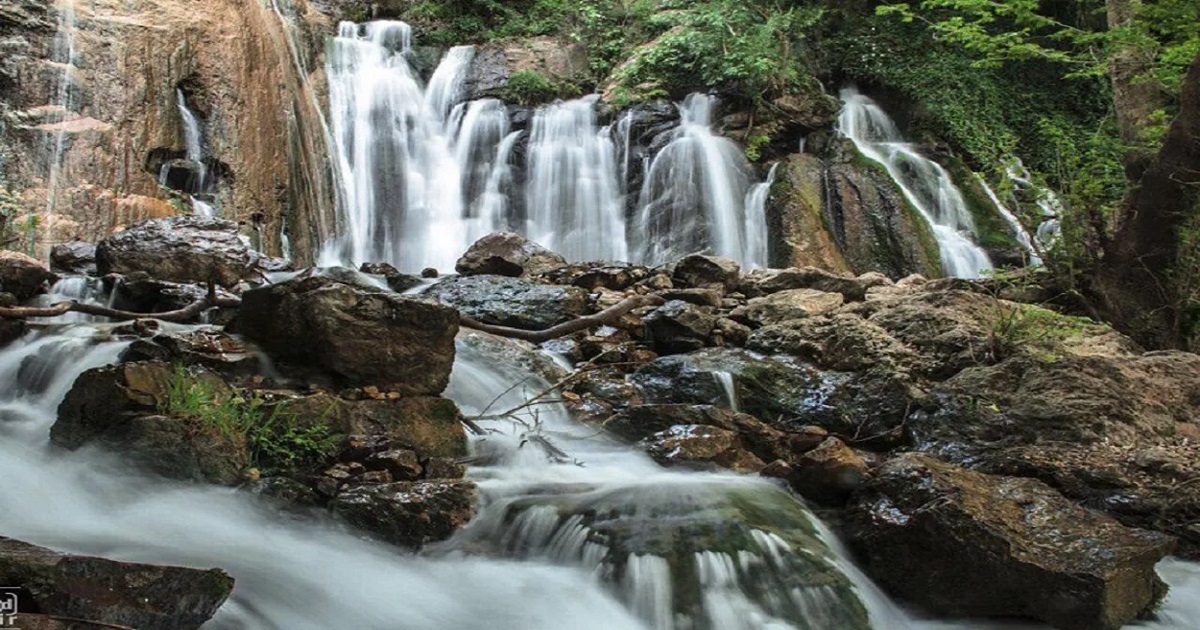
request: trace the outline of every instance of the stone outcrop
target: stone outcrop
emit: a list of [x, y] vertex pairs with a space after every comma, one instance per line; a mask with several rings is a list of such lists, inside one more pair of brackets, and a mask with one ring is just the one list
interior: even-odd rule
[[[200, 628], [229, 597], [235, 581], [219, 569], [202, 570], [180, 567], [118, 562], [100, 558], [61, 553], [9, 538], [0, 538], [0, 583], [15, 589], [42, 614], [87, 623], [152, 630], [190, 630]], [[20, 617], [21, 627], [27, 627], [25, 615]]]
[[474, 483], [466, 481], [424, 481], [420, 482], [398, 482], [380, 485], [369, 485], [349, 489], [338, 494], [329, 506], [333, 513], [349, 523], [374, 535], [387, 542], [403, 546], [416, 547], [449, 538], [458, 528], [466, 524], [473, 515], [477, 499]]
[[96, 264], [96, 246], [87, 242], [75, 240], [53, 246], [50, 253], [51, 267], [53, 271], [64, 273], [84, 274], [95, 273], [97, 269]]
[[458, 330], [458, 313], [452, 308], [417, 298], [401, 296], [378, 289], [371, 290], [319, 276], [297, 279], [245, 292], [237, 323], [237, 331], [254, 341], [276, 360], [300, 366], [343, 385], [358, 386], [370, 385], [406, 396], [437, 395], [446, 387], [454, 356], [454, 338]]
[[18, 300], [25, 300], [45, 291], [48, 285], [54, 282], [58, 278], [43, 263], [29, 256], [16, 252], [4, 250], [0, 250], [0, 292], [12, 294]]
[[145, 272], [158, 281], [205, 283], [211, 281], [225, 287], [232, 287], [242, 280], [257, 279], [269, 266], [269, 262], [239, 237], [238, 226], [235, 222], [193, 215], [151, 220], [139, 223], [100, 242], [95, 254], [99, 274]]
[[427, 289], [422, 293], [455, 308], [463, 315], [484, 323], [533, 330], [541, 330], [584, 314], [588, 307], [587, 292], [577, 287], [545, 285], [528, 279], [489, 275], [445, 278]]
[[517, 234], [509, 232], [501, 232], [488, 235], [476, 241], [456, 263], [456, 272], [465, 275], [495, 275], [516, 277], [542, 274], [567, 265], [566, 260], [561, 256]]
[[519, 73], [534, 73], [556, 83], [581, 83], [586, 81], [591, 73], [586, 45], [552, 37], [539, 37], [504, 41], [484, 44], [478, 48], [467, 72], [464, 88], [468, 100], [504, 96], [513, 75]]
[[1131, 529], [1073, 504], [1042, 483], [1030, 479], [990, 476], [964, 470], [921, 455], [903, 455], [889, 462], [854, 497], [847, 518], [848, 539], [866, 563], [867, 570], [888, 589], [940, 614], [963, 616], [1015, 616], [1036, 618], [1059, 628], [1116, 629], [1150, 611], [1166, 591], [1153, 566], [1172, 548], [1171, 538], [1158, 533]]
[[[19, 194], [23, 208], [41, 218], [37, 238], [40, 258], [51, 245], [77, 238], [97, 242], [118, 228], [149, 218], [177, 213], [158, 184], [161, 164], [185, 155], [184, 131], [175, 93], [180, 89], [205, 130], [207, 164], [222, 216], [240, 220], [260, 219], [263, 250], [279, 254], [281, 230], [286, 219], [295, 256], [310, 260], [315, 246], [331, 234], [332, 186], [322, 161], [326, 153], [318, 106], [324, 39], [334, 24], [307, 0], [292, 1], [287, 12], [276, 12], [270, 4], [218, 2], [198, 4], [184, 0], [102, 0], [74, 4], [74, 64], [66, 67], [55, 55], [56, 18], [50, 2], [19, 2], [0, 24], [0, 153], [4, 153], [6, 183]], [[64, 71], [70, 73], [69, 93], [58, 94]], [[48, 154], [48, 147], [63, 146], [58, 161]]]
[[[231, 485], [239, 482], [252, 462], [245, 437], [194, 418], [166, 415], [165, 408], [176, 374], [171, 363], [139, 362], [94, 369], [83, 373], [76, 381], [59, 407], [58, 419], [51, 428], [50, 436], [52, 443], [70, 449], [91, 445], [102, 446], [120, 453], [128, 460], [156, 473], [174, 479]], [[189, 376], [218, 398], [225, 399], [237, 395], [226, 383], [210, 371], [195, 370]]]

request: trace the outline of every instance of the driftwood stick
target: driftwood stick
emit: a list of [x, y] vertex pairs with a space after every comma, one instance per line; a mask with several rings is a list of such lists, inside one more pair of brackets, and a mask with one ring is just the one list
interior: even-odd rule
[[641, 295], [631, 297], [601, 312], [571, 320], [540, 331], [536, 331], [486, 324], [465, 316], [460, 318], [460, 323], [464, 327], [504, 337], [518, 339], [534, 343], [540, 343], [593, 327], [610, 324], [632, 311], [645, 306], [657, 306], [665, 303], [662, 297], [650, 295]]
[[150, 318], [173, 322], [187, 322], [197, 317], [205, 310], [212, 307], [238, 307], [242, 303], [238, 298], [217, 298], [214, 290], [210, 288], [209, 295], [182, 309], [158, 313], [144, 313], [119, 310], [93, 304], [86, 304], [74, 301], [57, 303], [49, 307], [22, 307], [0, 308], [0, 318], [11, 318], [16, 319], [40, 317], [54, 317], [70, 312], [76, 312], [119, 320]]

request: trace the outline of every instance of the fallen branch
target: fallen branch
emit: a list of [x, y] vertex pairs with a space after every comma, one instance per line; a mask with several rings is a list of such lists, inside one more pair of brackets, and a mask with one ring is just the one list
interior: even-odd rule
[[657, 306], [665, 303], [662, 297], [649, 295], [632, 296], [601, 312], [571, 320], [540, 331], [536, 331], [486, 324], [465, 316], [460, 318], [460, 323], [464, 327], [499, 336], [527, 341], [533, 343], [541, 343], [594, 327], [611, 324], [635, 309], [647, 306]]
[[57, 303], [49, 307], [22, 307], [0, 308], [0, 318], [22, 319], [44, 317], [49, 318], [59, 316], [69, 312], [74, 312], [120, 320], [127, 320], [149, 318], [172, 322], [187, 322], [193, 320], [206, 310], [213, 307], [237, 307], [241, 305], [241, 300], [236, 298], [221, 298], [216, 295], [215, 286], [210, 284], [208, 294], [199, 300], [182, 309], [157, 313], [146, 313], [118, 310], [95, 304], [88, 304], [75, 301]]

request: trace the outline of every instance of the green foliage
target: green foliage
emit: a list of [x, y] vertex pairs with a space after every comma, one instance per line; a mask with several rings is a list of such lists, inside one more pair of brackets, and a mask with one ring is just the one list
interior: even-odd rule
[[771, 140], [770, 136], [763, 134], [753, 134], [746, 138], [744, 144], [744, 153], [747, 160], [751, 162], [758, 162], [761, 158], [761, 152], [762, 148], [770, 144]]
[[1087, 318], [1064, 315], [1041, 307], [1025, 304], [1012, 304], [996, 301], [995, 315], [989, 322], [989, 348], [993, 358], [998, 361], [1023, 351], [1047, 362], [1058, 360], [1060, 354], [1061, 344], [1068, 339], [1089, 334], [1099, 334], [1110, 330], [1106, 326]]
[[765, 93], [786, 93], [811, 88], [809, 75], [795, 53], [800, 39], [820, 22], [824, 10], [815, 6], [794, 6], [786, 2], [726, 0], [691, 1], [665, 0], [647, 22], [652, 39], [632, 50], [631, 56], [613, 72], [612, 82], [630, 89], [650, 85], [675, 95], [701, 88], [729, 90], [753, 97], [761, 97]]
[[319, 465], [332, 454], [342, 437], [333, 433], [326, 416], [306, 424], [295, 414], [288, 411], [286, 403], [275, 404], [269, 415], [264, 412], [265, 401], [257, 396], [246, 399], [234, 393], [220, 391], [202, 378], [197, 377], [183, 364], [175, 364], [166, 395], [158, 410], [163, 414], [196, 420], [202, 428], [216, 432], [231, 442], [248, 444], [253, 464], [268, 474], [287, 473]]
[[502, 100], [528, 106], [541, 104], [560, 98], [578, 96], [579, 92], [577, 87], [565, 83], [553, 81], [535, 71], [522, 70], [513, 73], [509, 78], [507, 84], [498, 95]]

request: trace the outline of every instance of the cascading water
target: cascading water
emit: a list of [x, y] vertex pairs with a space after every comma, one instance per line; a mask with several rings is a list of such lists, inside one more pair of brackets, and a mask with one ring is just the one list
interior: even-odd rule
[[742, 152], [735, 143], [714, 133], [712, 128], [715, 99], [709, 95], [691, 94], [680, 107], [682, 123], [674, 133], [674, 139], [655, 156], [647, 172], [640, 199], [635, 248], [642, 263], [660, 264], [689, 253], [703, 251], [736, 259], [749, 268], [766, 267], [765, 221], [757, 222], [748, 215], [746, 204], [751, 185], [751, 174]]
[[775, 163], [771, 168], [765, 181], [751, 186], [746, 196], [745, 207], [746, 261], [750, 268], [767, 267], [769, 254], [766, 210], [766, 206], [771, 188], [774, 184], [779, 164]]
[[[186, 96], [182, 89], [176, 88], [176, 105], [181, 119], [185, 144], [185, 158], [196, 175], [188, 182], [187, 190], [183, 191], [189, 195], [194, 210], [197, 214], [210, 217], [215, 216], [216, 212], [212, 205], [197, 197], [207, 190], [208, 168], [205, 162], [204, 143], [204, 135], [200, 121], [196, 115], [187, 105]], [[164, 164], [160, 173], [159, 183], [165, 186], [170, 168], [170, 164]]]
[[[445, 129], [445, 121], [429, 102], [417, 76], [406, 60], [412, 45], [411, 27], [401, 22], [373, 22], [361, 26], [343, 22], [329, 48], [327, 66], [336, 173], [338, 179], [342, 239], [328, 248], [323, 257], [325, 262], [389, 262], [406, 271], [429, 266], [441, 269], [452, 268], [456, 258], [465, 248], [461, 172]], [[447, 55], [444, 65], [462, 63], [465, 55]], [[439, 68], [438, 75], [458, 76], [456, 69]], [[453, 93], [453, 85], [441, 89], [445, 93]]]
[[57, 0], [55, 4], [57, 24], [57, 28], [52, 49], [52, 64], [61, 70], [51, 95], [51, 103], [62, 117], [50, 138], [48, 152], [47, 196], [44, 221], [44, 225], [51, 225], [57, 202], [57, 194], [62, 184], [63, 170], [63, 158], [67, 133], [66, 121], [73, 117], [72, 78], [76, 60], [76, 31], [77, 23], [76, 0]]
[[840, 94], [844, 106], [838, 122], [839, 132], [851, 140], [864, 156], [883, 165], [909, 201], [928, 222], [939, 245], [943, 269], [947, 275], [974, 279], [993, 267], [986, 253], [971, 240], [974, 224], [963, 196], [943, 167], [920, 154], [915, 147], [905, 141], [895, 124], [875, 102], [850, 87]]
[[623, 205], [616, 174], [615, 149], [608, 132], [597, 128], [595, 116], [595, 96], [583, 99], [559, 103], [539, 110], [534, 118], [529, 150], [529, 169], [527, 187], [527, 237], [573, 260], [628, 260]]
[[456, 163], [461, 167], [461, 188], [469, 201], [464, 217], [467, 243], [507, 227], [508, 199], [512, 184], [509, 161], [519, 133], [510, 131], [510, 122], [504, 103], [495, 99], [484, 99], [456, 106], [451, 116], [450, 128], [456, 130], [454, 145]]
[[[1014, 192], [1032, 196], [1042, 215], [1035, 236], [1040, 247], [1044, 249], [1049, 249], [1056, 245], [1061, 239], [1061, 218], [1066, 210], [1062, 202], [1052, 189], [1039, 185], [1032, 181], [1032, 175], [1019, 159], [1014, 159], [1013, 163], [1006, 169], [1006, 173], [1014, 187]], [[1017, 201], [1014, 194], [1014, 204]]]
[[977, 175], [980, 184], [1000, 214], [1009, 225], [1018, 243], [1028, 253], [1028, 265], [1033, 266], [1040, 266], [1042, 261], [1030, 235], [1016, 215], [1001, 200], [982, 175]]

